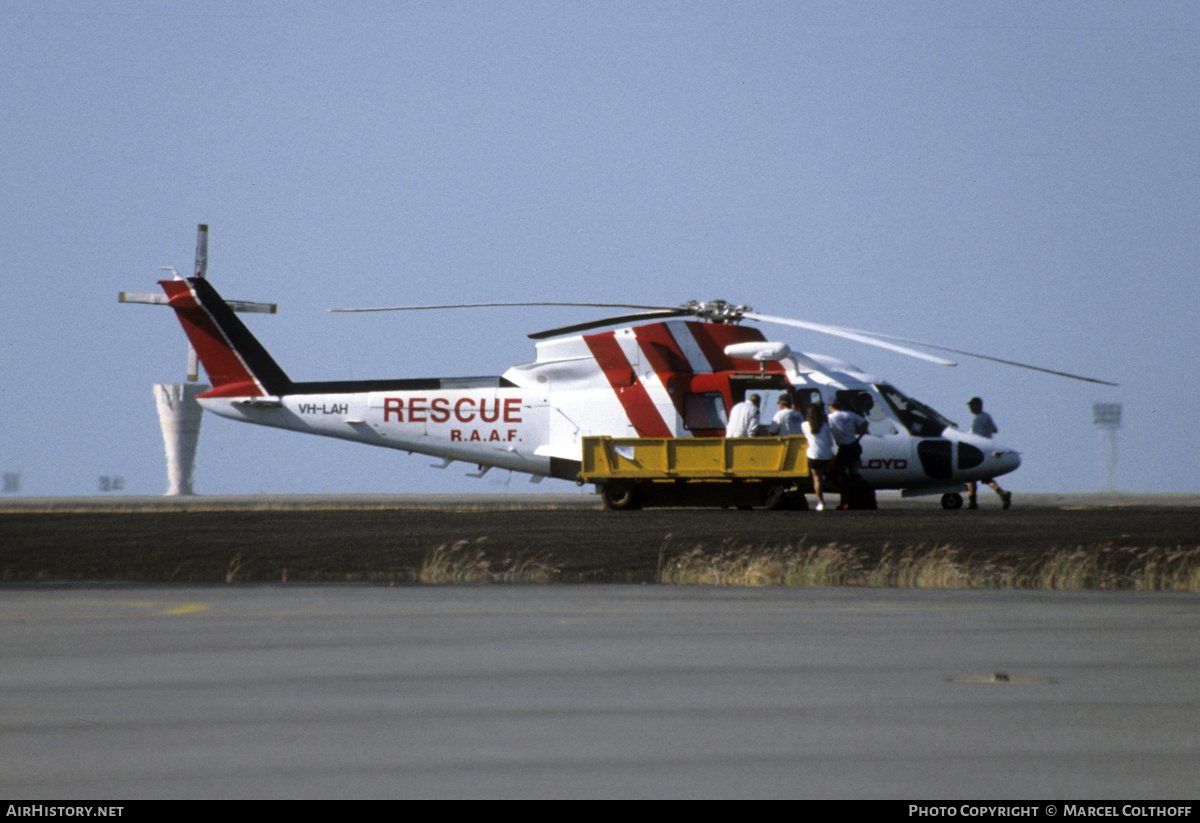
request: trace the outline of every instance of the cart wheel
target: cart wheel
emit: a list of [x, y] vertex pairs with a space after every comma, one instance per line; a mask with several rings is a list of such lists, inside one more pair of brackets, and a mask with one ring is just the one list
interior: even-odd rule
[[955, 493], [944, 494], [941, 499], [941, 505], [943, 509], [950, 510], [954, 510], [961, 509], [963, 505], [963, 500], [962, 495]]
[[808, 510], [807, 500], [802, 492], [791, 487], [779, 485], [770, 487], [765, 495], [764, 507], [769, 510]]
[[781, 509], [791, 509], [791, 501], [788, 497], [786, 486], [773, 486], [767, 489], [767, 499], [763, 501], [763, 506], [770, 511], [777, 511]]
[[606, 507], [613, 510], [632, 510], [640, 507], [636, 485], [620, 481], [609, 481], [601, 488], [601, 498]]

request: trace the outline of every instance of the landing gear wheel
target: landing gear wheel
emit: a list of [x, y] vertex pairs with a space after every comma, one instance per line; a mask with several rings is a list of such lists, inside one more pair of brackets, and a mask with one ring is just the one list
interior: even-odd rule
[[956, 493], [944, 494], [941, 498], [941, 505], [943, 509], [950, 510], [957, 510], [962, 508], [963, 504], [963, 499], [961, 494]]
[[604, 504], [607, 508], [620, 511], [636, 509], [640, 507], [639, 495], [636, 486], [630, 483], [619, 481], [610, 481], [601, 488], [601, 497]]

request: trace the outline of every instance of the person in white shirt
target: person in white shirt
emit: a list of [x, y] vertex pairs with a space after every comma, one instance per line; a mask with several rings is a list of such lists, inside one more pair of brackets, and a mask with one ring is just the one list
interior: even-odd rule
[[817, 502], [816, 510], [821, 511], [825, 509], [822, 484], [827, 467], [834, 454], [834, 440], [823, 405], [818, 402], [809, 406], [806, 418], [800, 427], [808, 442], [806, 454]]
[[785, 394], [778, 398], [779, 411], [774, 417], [768, 428], [770, 434], [783, 437], [802, 434], [801, 428], [804, 421], [804, 416], [794, 409], [791, 400]]
[[757, 394], [751, 394], [746, 400], [737, 404], [731, 409], [729, 419], [726, 428], [726, 437], [732, 438], [739, 437], [754, 437], [759, 423], [759, 405], [762, 398]]
[[867, 420], [856, 413], [845, 408], [842, 401], [835, 398], [829, 404], [831, 410], [828, 419], [833, 438], [837, 446], [836, 472], [839, 485], [843, 490], [858, 473], [858, 466], [863, 451], [858, 439], [867, 431]]
[[[998, 432], [998, 428], [990, 414], [983, 411], [983, 401], [978, 397], [973, 397], [968, 402], [968, 407], [973, 416], [969, 431], [973, 434], [990, 439]], [[982, 481], [994, 490], [1002, 500], [1002, 509], [1010, 509], [1012, 494], [1002, 489], [994, 479], [989, 479]], [[968, 481], [968, 502], [967, 509], [977, 509], [977, 485], [975, 481]]]

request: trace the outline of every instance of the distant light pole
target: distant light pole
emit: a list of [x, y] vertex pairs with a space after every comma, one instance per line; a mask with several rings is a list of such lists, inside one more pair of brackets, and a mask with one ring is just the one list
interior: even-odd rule
[[1103, 492], [1117, 492], [1116, 481], [1116, 465], [1117, 461], [1116, 432], [1120, 427], [1121, 421], [1122, 406], [1118, 403], [1093, 403], [1093, 425], [1101, 432], [1102, 441], [1107, 441], [1108, 480]]

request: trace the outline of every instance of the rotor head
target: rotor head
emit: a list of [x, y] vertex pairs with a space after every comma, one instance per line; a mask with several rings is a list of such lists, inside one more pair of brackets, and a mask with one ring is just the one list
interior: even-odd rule
[[689, 313], [698, 318], [712, 322], [734, 324], [742, 321], [746, 313], [754, 311], [750, 307], [743, 305], [734, 305], [722, 300], [698, 301], [693, 300], [684, 304], [683, 308]]

